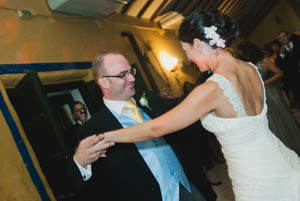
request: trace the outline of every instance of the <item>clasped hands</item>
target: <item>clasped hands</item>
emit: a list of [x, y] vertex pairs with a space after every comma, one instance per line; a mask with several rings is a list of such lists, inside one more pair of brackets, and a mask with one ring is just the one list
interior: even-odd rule
[[82, 167], [87, 168], [88, 165], [91, 164], [97, 160], [101, 157], [106, 157], [106, 153], [107, 149], [115, 144], [114, 142], [108, 141], [103, 138], [105, 138], [104, 134], [99, 134], [101, 135], [93, 135], [81, 140], [75, 153], [74, 158]]

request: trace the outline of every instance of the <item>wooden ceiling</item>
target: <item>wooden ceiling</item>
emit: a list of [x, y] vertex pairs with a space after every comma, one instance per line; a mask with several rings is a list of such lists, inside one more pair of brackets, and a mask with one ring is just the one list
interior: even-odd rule
[[208, 10], [218, 10], [222, 12], [230, 15], [236, 20], [239, 25], [240, 32], [240, 36], [247, 37], [255, 28], [258, 24], [269, 12], [273, 7], [278, 0], [129, 0], [128, 2], [120, 11], [121, 14], [135, 17], [143, 19], [154, 20], [158, 17], [170, 11], [175, 11], [179, 13], [184, 16], [186, 16], [195, 11]]

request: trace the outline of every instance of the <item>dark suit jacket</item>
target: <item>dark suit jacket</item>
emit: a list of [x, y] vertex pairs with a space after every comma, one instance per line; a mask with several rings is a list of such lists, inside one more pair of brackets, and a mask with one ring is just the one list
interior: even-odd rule
[[78, 138], [79, 132], [81, 125], [76, 122], [76, 124], [75, 125], [71, 125], [65, 132], [65, 138], [66, 138], [65, 142], [69, 145], [71, 150], [70, 151], [73, 155], [74, 153], [74, 151], [78, 145], [79, 141], [79, 136]]
[[[82, 201], [104, 200], [105, 201], [159, 201], [162, 199], [158, 182], [156, 180], [134, 144], [132, 143], [125, 144], [117, 144], [108, 150], [106, 159], [100, 159], [91, 165], [93, 174], [91, 179], [86, 182], [83, 181], [79, 171], [72, 160], [69, 161], [68, 170], [67, 174], [73, 191], [80, 197]], [[119, 122], [108, 109], [104, 104], [100, 111], [97, 113], [81, 127], [80, 132], [81, 139], [93, 134], [97, 134], [116, 129], [123, 128]], [[159, 115], [162, 108], [166, 109], [163, 105], [161, 101], [150, 101], [149, 99], [152, 110], [139, 105], [147, 114], [153, 118]], [[203, 189], [199, 191], [206, 191], [202, 194], [209, 194], [210, 198], [206, 200], [216, 200], [216, 195], [206, 182]], [[198, 172], [202, 172], [201, 167]]]
[[299, 81], [299, 77], [300, 73], [299, 74], [300, 66], [299, 68], [300, 54], [300, 39], [297, 35], [292, 35], [290, 40], [292, 41], [294, 46], [292, 51], [290, 52], [286, 50], [284, 51], [285, 57], [281, 58], [278, 53], [275, 63], [283, 70], [284, 74], [284, 81], [288, 88], [298, 88]]

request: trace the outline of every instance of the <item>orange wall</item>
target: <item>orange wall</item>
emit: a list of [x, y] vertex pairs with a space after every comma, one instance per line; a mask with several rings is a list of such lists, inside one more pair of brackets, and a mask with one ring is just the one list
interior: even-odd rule
[[[62, 62], [91, 61], [98, 52], [110, 49], [115, 49], [125, 54], [129, 59], [131, 63], [139, 63], [137, 58], [128, 39], [120, 36], [121, 31], [129, 31], [133, 33], [144, 55], [149, 54], [149, 49], [147, 45], [151, 48], [155, 56], [159, 58], [159, 51], [167, 51], [170, 55], [184, 60], [185, 56], [180, 46], [174, 31], [168, 31], [164, 32], [155, 25], [147, 21], [139, 21], [135, 18], [122, 16], [115, 14], [105, 19], [97, 20], [91, 18], [81, 17], [72, 17], [69, 15], [50, 11], [45, 0], [34, 0], [16, 1], [0, 0], [0, 6], [9, 8], [11, 9], [1, 9], [0, 16], [0, 24], [4, 25], [0, 32], [0, 64], [12, 64], [35, 63]], [[170, 82], [176, 96], [182, 95], [181, 86], [185, 79], [194, 82], [197, 76], [197, 71], [192, 69], [190, 74], [180, 72], [178, 78], [180, 79], [181, 85], [176, 81], [174, 74], [162, 69], [158, 64], [153, 67], [150, 65], [153, 76], [160, 88], [166, 87], [168, 81]], [[31, 10], [34, 15], [32, 19], [23, 19], [18, 17], [17, 13], [17, 9], [24, 9]], [[12, 83], [7, 84], [11, 76], [2, 80], [7, 87], [12, 87]], [[169, 79], [167, 81], [162, 73], [163, 70]], [[92, 79], [90, 75], [85, 79]], [[19, 80], [21, 76], [14, 79]], [[50, 15], [53, 17], [46, 17]], [[57, 80], [60, 82], [64, 80]]]

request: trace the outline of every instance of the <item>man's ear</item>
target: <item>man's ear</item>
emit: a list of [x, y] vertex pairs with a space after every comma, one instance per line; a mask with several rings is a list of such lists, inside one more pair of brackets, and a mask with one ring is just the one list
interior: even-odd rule
[[99, 77], [97, 80], [98, 85], [102, 88], [108, 88], [108, 81], [102, 77]]

